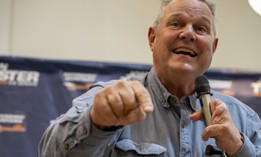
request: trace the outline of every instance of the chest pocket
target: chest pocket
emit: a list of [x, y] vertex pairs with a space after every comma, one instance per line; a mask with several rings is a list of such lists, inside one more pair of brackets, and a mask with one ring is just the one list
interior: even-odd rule
[[164, 157], [165, 151], [166, 153], [166, 148], [157, 144], [151, 143], [136, 143], [133, 141], [129, 139], [124, 139], [122, 140], [117, 142], [116, 144], [116, 148], [117, 156], [120, 157], [140, 157], [138, 156], [147, 157]]

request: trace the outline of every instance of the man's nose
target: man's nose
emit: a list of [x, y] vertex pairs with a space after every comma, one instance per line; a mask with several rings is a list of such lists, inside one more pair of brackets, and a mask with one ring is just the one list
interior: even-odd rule
[[181, 31], [180, 36], [179, 34], [180, 39], [184, 40], [193, 41], [191, 42], [195, 41], [196, 37], [193, 27], [194, 26], [188, 25], [186, 25]]

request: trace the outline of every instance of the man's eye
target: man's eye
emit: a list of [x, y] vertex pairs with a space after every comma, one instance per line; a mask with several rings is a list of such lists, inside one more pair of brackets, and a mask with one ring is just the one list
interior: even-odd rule
[[180, 27], [182, 25], [178, 22], [173, 22], [171, 25], [171, 26], [176, 27]]
[[207, 29], [205, 27], [201, 26], [200, 26], [196, 28], [197, 32], [202, 33], [206, 33], [207, 31]]

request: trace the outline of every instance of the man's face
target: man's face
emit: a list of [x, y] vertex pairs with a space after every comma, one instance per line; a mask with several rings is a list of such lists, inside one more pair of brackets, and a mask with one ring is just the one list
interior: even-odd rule
[[214, 18], [212, 15], [210, 10], [206, 4], [197, 0], [174, 0], [167, 5], [160, 16], [159, 21], [158, 27], [154, 29], [150, 28], [149, 32], [149, 36], [150, 46], [153, 53], [153, 59], [155, 70], [158, 75], [166, 75], [166, 71], [172, 71], [177, 74], [188, 73], [196, 76], [205, 72], [210, 64], [217, 45], [217, 38], [215, 38], [213, 24], [214, 26]]

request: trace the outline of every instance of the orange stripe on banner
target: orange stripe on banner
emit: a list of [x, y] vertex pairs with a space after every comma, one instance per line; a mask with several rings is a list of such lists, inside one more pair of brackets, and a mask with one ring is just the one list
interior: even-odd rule
[[70, 90], [85, 90], [89, 88], [92, 84], [93, 83], [86, 83], [88, 84], [80, 85], [66, 85], [67, 89]]
[[261, 97], [261, 93], [255, 93], [254, 96], [259, 97]]
[[0, 85], [8, 85], [8, 81], [0, 81]]
[[10, 127], [8, 126], [0, 126], [0, 132], [25, 132], [26, 130], [26, 128], [19, 124], [11, 126]]
[[234, 91], [230, 90], [223, 90], [219, 92], [225, 94], [232, 96], [236, 95], [235, 94]]

